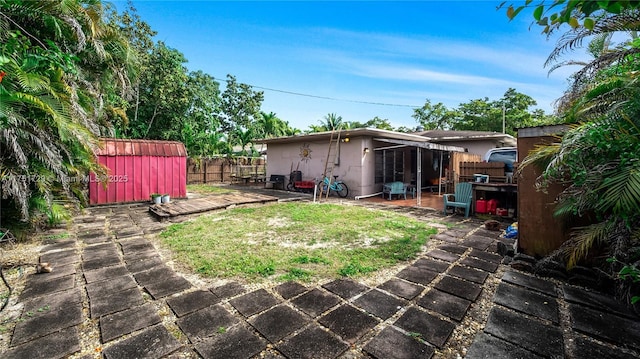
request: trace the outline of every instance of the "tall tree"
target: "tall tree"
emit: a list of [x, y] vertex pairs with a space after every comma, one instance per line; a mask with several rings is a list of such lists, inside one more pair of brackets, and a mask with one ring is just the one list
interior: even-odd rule
[[69, 0], [64, 2], [42, 1], [0, 0], [0, 105], [0, 184], [3, 218], [7, 218], [8, 207], [18, 211], [14, 213], [24, 220], [38, 218], [37, 213], [44, 213], [51, 223], [60, 220], [68, 204], [82, 202], [84, 198], [80, 185], [69, 180], [70, 177], [78, 177], [90, 170], [101, 172], [93, 154], [97, 144], [97, 135], [110, 132], [110, 114], [119, 112], [118, 108], [130, 92], [128, 72], [131, 68], [128, 45], [115, 29], [104, 22], [104, 9], [98, 1]]
[[220, 110], [218, 117], [220, 124], [220, 130], [227, 135], [229, 142], [236, 145], [237, 141], [235, 137], [237, 130], [245, 131], [250, 128], [255, 121], [260, 117], [260, 110], [262, 102], [264, 99], [264, 93], [260, 91], [254, 91], [250, 85], [242, 83], [238, 83], [235, 77], [231, 75], [227, 75], [226, 87], [222, 95]]
[[438, 103], [433, 105], [428, 98], [421, 108], [414, 109], [414, 112], [412, 116], [425, 130], [446, 130], [451, 129], [453, 120], [456, 116], [455, 111], [449, 110], [443, 103]]
[[131, 115], [127, 135], [134, 138], [171, 139], [172, 135], [179, 132], [190, 103], [189, 92], [187, 88], [188, 79], [187, 70], [183, 63], [187, 61], [182, 53], [175, 49], [169, 48], [163, 42], [158, 42], [154, 47], [140, 76], [139, 95], [137, 107], [137, 114]]

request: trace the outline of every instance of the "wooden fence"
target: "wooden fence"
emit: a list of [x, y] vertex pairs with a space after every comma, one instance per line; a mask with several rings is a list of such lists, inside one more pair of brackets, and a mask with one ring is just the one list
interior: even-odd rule
[[470, 182], [475, 180], [475, 175], [488, 175], [489, 183], [503, 183], [507, 182], [507, 178], [505, 175], [505, 164], [501, 162], [462, 162], [460, 165], [460, 171], [459, 182]]
[[236, 158], [209, 158], [195, 159], [189, 158], [187, 161], [187, 184], [227, 183], [231, 183], [243, 181], [247, 182], [251, 180], [258, 181], [263, 181], [266, 173], [266, 163], [264, 158], [238, 157]]

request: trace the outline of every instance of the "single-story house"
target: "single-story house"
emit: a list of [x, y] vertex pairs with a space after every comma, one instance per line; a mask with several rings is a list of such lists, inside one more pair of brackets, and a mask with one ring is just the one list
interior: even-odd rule
[[431, 142], [446, 145], [460, 147], [464, 148], [466, 152], [484, 156], [486, 152], [490, 149], [502, 147], [513, 147], [517, 146], [517, 139], [511, 135], [502, 133], [485, 131], [460, 131], [438, 130], [430, 130], [413, 133], [427, 138]]
[[288, 178], [292, 171], [301, 171], [303, 181], [320, 181], [325, 171], [328, 176], [335, 175], [349, 186], [349, 197], [363, 197], [380, 193], [384, 183], [399, 181], [414, 185], [421, 184], [418, 189], [438, 183], [448, 169], [452, 153], [464, 153], [465, 149], [461, 147], [434, 143], [424, 136], [377, 129], [360, 128], [331, 132], [322, 132], [267, 139], [256, 140], [257, 145], [263, 143], [268, 145], [266, 174], [268, 179], [272, 175], [284, 175]]

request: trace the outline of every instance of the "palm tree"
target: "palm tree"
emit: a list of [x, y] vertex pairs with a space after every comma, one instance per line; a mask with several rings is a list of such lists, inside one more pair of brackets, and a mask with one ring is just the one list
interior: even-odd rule
[[324, 117], [324, 121], [325, 122], [321, 121], [321, 126], [325, 128], [325, 131], [331, 131], [338, 130], [343, 125], [343, 121], [342, 117], [337, 115], [334, 113], [329, 113]]
[[[127, 46], [113, 29], [106, 27], [102, 21], [102, 7], [99, 2], [75, 0], [62, 2], [42, 1], [0, 0], [0, 51], [4, 56], [0, 62], [0, 72], [5, 74], [0, 83], [0, 173], [3, 207], [11, 206], [18, 210], [23, 220], [31, 218], [33, 213], [43, 212], [51, 223], [61, 219], [61, 210], [68, 201], [76, 203], [83, 200], [80, 183], [69, 181], [69, 177], [84, 175], [89, 170], [102, 172], [93, 155], [97, 142], [97, 135], [110, 130], [108, 115], [119, 112], [113, 105], [121, 101], [113, 99], [127, 93]], [[109, 90], [113, 96], [104, 96]]]
[[267, 113], [261, 111], [256, 124], [255, 129], [256, 136], [264, 138], [277, 137], [284, 136], [287, 134], [288, 124], [277, 117], [275, 113], [271, 112], [267, 114]]
[[[609, 34], [619, 31], [632, 33], [632, 40], [615, 48], [591, 53], [597, 56], [574, 75], [572, 85], [561, 100], [559, 109], [566, 122], [572, 124], [569, 130], [558, 142], [538, 148], [523, 161], [523, 167], [534, 163], [544, 169], [539, 179], [541, 187], [551, 183], [563, 183], [566, 187], [559, 197], [555, 213], [565, 218], [568, 223], [575, 223], [575, 219], [588, 220], [590, 225], [573, 228], [572, 237], [553, 255], [567, 260], [567, 266], [571, 267], [587, 259], [600, 260], [599, 265], [610, 270], [618, 279], [617, 273], [627, 264], [630, 272], [640, 273], [637, 266], [640, 259], [638, 236], [640, 229], [640, 163], [637, 159], [640, 148], [640, 47], [634, 36], [640, 22], [640, 14], [636, 11], [626, 11], [620, 14], [605, 13], [597, 23], [592, 34], [601, 35], [602, 45], [606, 45]], [[584, 29], [566, 34], [548, 60], [553, 61], [565, 50], [579, 46], [590, 31]], [[594, 254], [606, 251], [616, 260], [611, 263], [603, 263], [602, 257], [594, 259]], [[630, 283], [621, 281], [621, 286], [627, 294]]]

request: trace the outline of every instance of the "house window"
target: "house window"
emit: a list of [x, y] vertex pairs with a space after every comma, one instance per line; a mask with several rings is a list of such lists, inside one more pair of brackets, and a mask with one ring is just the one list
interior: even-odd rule
[[396, 181], [404, 181], [404, 150], [400, 149], [392, 149], [388, 150], [375, 151], [375, 183], [384, 183]]

